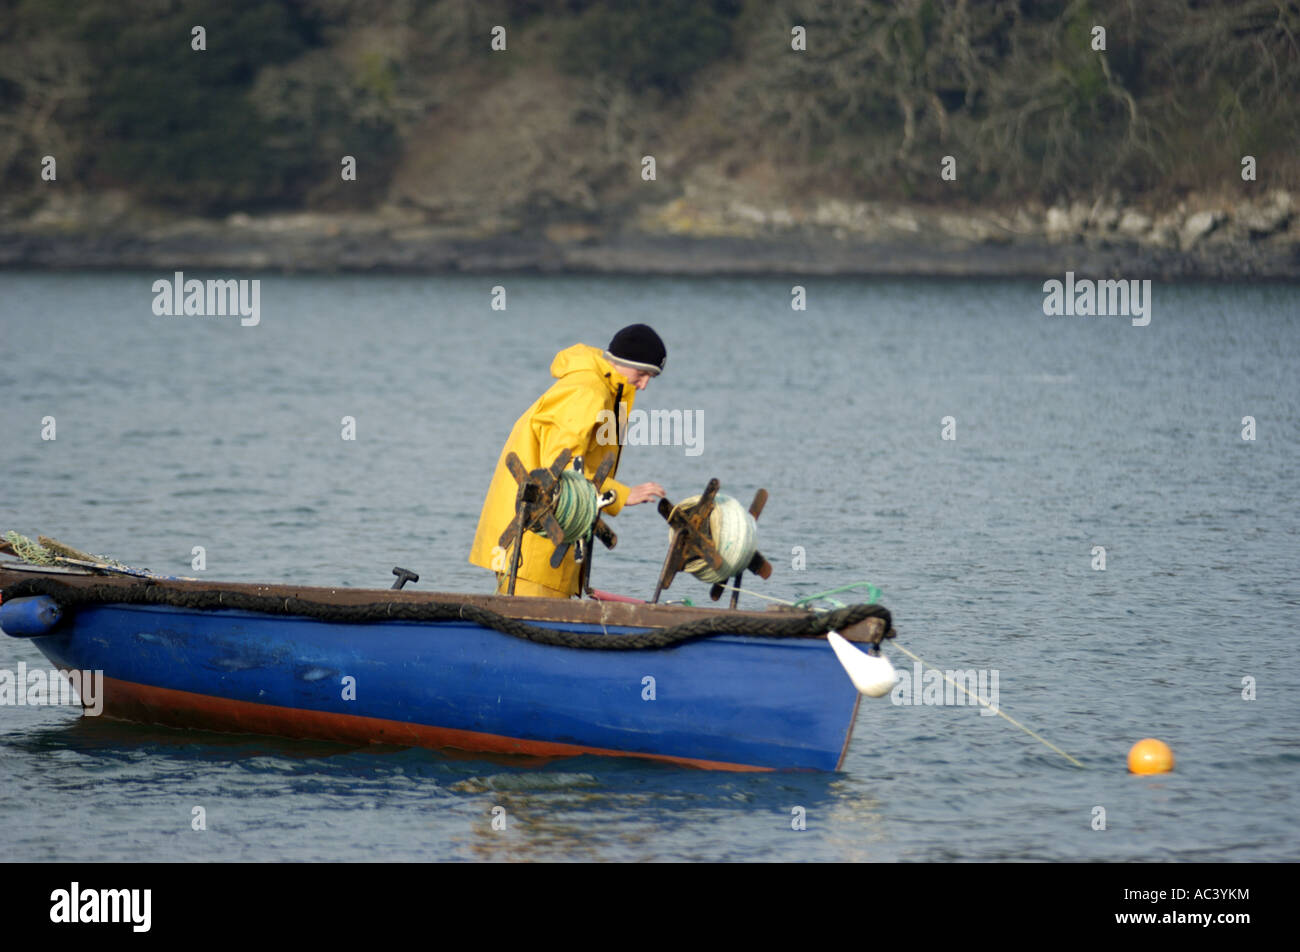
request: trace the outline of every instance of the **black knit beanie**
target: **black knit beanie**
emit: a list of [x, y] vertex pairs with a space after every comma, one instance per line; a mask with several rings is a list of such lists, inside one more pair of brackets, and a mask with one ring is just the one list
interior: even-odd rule
[[632, 368], [647, 371], [654, 377], [663, 371], [666, 361], [666, 348], [658, 334], [646, 324], [634, 324], [623, 328], [614, 335], [605, 354], [606, 358], [612, 361]]

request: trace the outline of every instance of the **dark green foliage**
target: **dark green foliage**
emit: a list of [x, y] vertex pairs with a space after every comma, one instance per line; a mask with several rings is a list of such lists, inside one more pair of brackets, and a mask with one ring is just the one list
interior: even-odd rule
[[[1129, 193], [1232, 186], [1241, 154], [1255, 154], [1276, 184], [1295, 184], [1300, 134], [1300, 4], [1293, 0], [1145, 0], [1140, 5], [1123, 0], [972, 0], [960, 4], [925, 0], [820, 0], [786, 21], [807, 28], [808, 50], [792, 54], [788, 37], [766, 14], [745, 20], [746, 64], [761, 64], [725, 112], [728, 127], [750, 127], [752, 140], [777, 163], [806, 168], [819, 180], [837, 174], [842, 188], [862, 196], [961, 199], [1040, 197], [1118, 189]], [[943, 155], [958, 157], [960, 186], [941, 181], [937, 171]], [[1092, 48], [1095, 27], [1106, 29], [1105, 51]]]
[[[1258, 157], [1261, 186], [1300, 184], [1300, 0], [809, 0], [799, 5], [753, 0], [419, 0], [401, 6], [355, 0], [0, 0], [0, 171], [12, 193], [40, 187], [32, 171], [44, 154], [57, 152], [61, 171], [80, 186], [126, 188], [142, 199], [209, 213], [273, 206], [370, 205], [384, 197], [407, 130], [440, 108], [523, 71], [568, 73], [569, 120], [600, 127], [611, 169], [627, 143], [682, 114], [707, 115], [680, 141], [686, 153], [738, 155], [736, 167], [761, 154], [790, 183], [855, 196], [980, 200], [1243, 186], [1232, 178], [1244, 153]], [[602, 155], [577, 156], [588, 187], [600, 191]], [[490, 29], [499, 23], [509, 30], [509, 52], [490, 51]], [[958, 184], [939, 179], [939, 162], [947, 154], [958, 158]], [[339, 159], [354, 154], [359, 180], [341, 184]], [[807, 28], [807, 51], [791, 50], [790, 27]], [[191, 27], [206, 27], [207, 50], [191, 50]], [[1106, 27], [1106, 51], [1091, 49], [1092, 30]], [[712, 89], [698, 79], [706, 66], [721, 81]]]
[[[196, 209], [219, 210], [252, 201], [294, 198], [294, 181], [308, 172], [313, 157], [267, 145], [271, 131], [246, 96], [260, 68], [294, 58], [306, 49], [306, 41], [283, 5], [188, 0], [150, 18], [117, 3], [96, 4], [80, 21], [82, 38], [99, 75], [93, 98], [95, 122], [103, 144], [99, 154], [98, 177], [115, 184], [133, 185], [146, 196]], [[206, 51], [191, 48], [191, 29], [197, 25], [206, 29]]]
[[[204, 0], [123, 4], [115, 0], [53, 1], [9, 10], [18, 27], [43, 36], [54, 34], [76, 47], [87, 67], [89, 92], [83, 114], [76, 118], [89, 157], [86, 176], [92, 184], [127, 188], [146, 199], [186, 209], [213, 212], [258, 205], [296, 205], [320, 183], [338, 179], [339, 149], [363, 153], [369, 161], [366, 183], [378, 185], [397, 150], [396, 132], [381, 116], [353, 114], [346, 94], [329, 86], [349, 87], [348, 79], [331, 70], [328, 82], [303, 100], [308, 113], [286, 118], [258, 105], [253, 96], [256, 81], [270, 68], [300, 60], [321, 42], [318, 24], [296, 3]], [[192, 49], [192, 28], [206, 29], [206, 50]], [[0, 81], [0, 100], [16, 98], [12, 83]]]
[[733, 48], [732, 18], [736, 11], [735, 5], [704, 0], [615, 0], [593, 4], [571, 25], [562, 44], [559, 64], [564, 71], [577, 75], [603, 74], [626, 86], [633, 95], [653, 91], [679, 96], [687, 87], [692, 76], [704, 66], [727, 59]]

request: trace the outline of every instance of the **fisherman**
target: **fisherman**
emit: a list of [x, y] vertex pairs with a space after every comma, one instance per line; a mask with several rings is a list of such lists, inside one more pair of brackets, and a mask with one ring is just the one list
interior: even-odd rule
[[[498, 594], [507, 593], [512, 550], [502, 549], [499, 539], [514, 517], [518, 484], [505, 463], [512, 450], [527, 470], [549, 467], [564, 449], [582, 458], [586, 477], [592, 479], [605, 457], [613, 455], [614, 466], [601, 488], [615, 493], [615, 500], [601, 511], [614, 516], [626, 505], [634, 505], [665, 496], [663, 486], [653, 481], [630, 487], [615, 480], [623, 438], [622, 426], [631, 410], [636, 391], [645, 389], [650, 379], [663, 371], [667, 351], [659, 335], [646, 324], [634, 324], [617, 331], [606, 350], [578, 343], [556, 354], [550, 370], [557, 380], [515, 423], [497, 463], [480, 517], [469, 562], [496, 572]], [[524, 532], [515, 595], [568, 598], [579, 594], [579, 572], [575, 559], [565, 558], [558, 569], [549, 565], [554, 543], [532, 532]]]

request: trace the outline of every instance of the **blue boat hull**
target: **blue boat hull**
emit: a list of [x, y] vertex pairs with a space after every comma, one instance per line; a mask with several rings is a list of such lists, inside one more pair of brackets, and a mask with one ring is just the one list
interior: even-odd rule
[[[721, 635], [660, 650], [598, 651], [535, 644], [463, 621], [346, 624], [241, 611], [199, 611], [167, 606], [107, 604], [71, 611], [51, 633], [31, 640], [60, 668], [104, 671], [104, 715], [149, 723], [360, 743], [371, 742], [551, 756], [586, 753], [647, 757], [719, 770], [837, 770], [847, 747], [859, 697], [823, 638], [767, 638]], [[647, 629], [556, 622], [551, 627], [613, 635]]]

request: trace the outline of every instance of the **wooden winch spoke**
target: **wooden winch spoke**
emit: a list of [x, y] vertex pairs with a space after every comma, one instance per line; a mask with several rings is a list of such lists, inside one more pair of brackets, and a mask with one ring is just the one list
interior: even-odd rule
[[506, 462], [507, 467], [518, 483], [524, 483], [528, 478], [528, 471], [523, 465], [516, 453], [512, 451], [507, 455]]
[[603, 485], [614, 465], [614, 461], [612, 456], [607, 455], [598, 468], [592, 481], [598, 493], [602, 491]]
[[568, 467], [570, 460], [574, 457], [570, 450], [566, 449], [559, 454], [554, 462], [544, 471], [549, 475], [551, 488], [557, 486], [561, 478], [563, 471]]
[[617, 543], [617, 536], [601, 518], [597, 518], [593, 528], [593, 533], [607, 548], [611, 549], [615, 547]]

